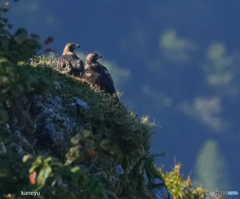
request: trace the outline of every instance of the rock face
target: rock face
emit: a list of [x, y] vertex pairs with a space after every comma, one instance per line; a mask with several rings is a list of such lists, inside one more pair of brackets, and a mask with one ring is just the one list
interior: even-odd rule
[[66, 111], [66, 107], [63, 107], [62, 101], [60, 97], [59, 96], [53, 97], [49, 94], [44, 101], [42, 96], [34, 96], [31, 106], [31, 111], [34, 115], [38, 117], [38, 121], [35, 122], [41, 121], [42, 127], [42, 136], [54, 142], [52, 144], [59, 145], [65, 138], [70, 136], [72, 131], [75, 126], [75, 122], [68, 117], [64, 112], [65, 109]]
[[[79, 99], [75, 98], [75, 100], [78, 100], [78, 105], [74, 103], [70, 104], [64, 104], [61, 98], [58, 96], [54, 97], [50, 94], [46, 96], [36, 95], [21, 103], [26, 107], [26, 110], [12, 110], [12, 112], [9, 124], [11, 130], [17, 142], [13, 142], [12, 146], [15, 152], [23, 155], [29, 152], [32, 152], [27, 149], [27, 146], [31, 146], [39, 150], [34, 153], [41, 154], [50, 154], [52, 147], [62, 146], [62, 144], [74, 134], [74, 132], [82, 130], [84, 126], [80, 118], [71, 113], [76, 113], [81, 106], [77, 106], [81, 103], [85, 109], [88, 108], [87, 104]], [[21, 109], [22, 105], [16, 109]]]
[[173, 199], [173, 198], [171, 194], [168, 189], [167, 189], [163, 186], [158, 187], [151, 190], [154, 192], [155, 196], [156, 199]]

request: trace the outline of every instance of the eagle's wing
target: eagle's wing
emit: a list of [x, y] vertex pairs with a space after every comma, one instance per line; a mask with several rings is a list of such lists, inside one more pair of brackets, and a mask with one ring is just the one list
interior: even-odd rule
[[109, 82], [113, 85], [114, 85], [114, 83], [112, 77], [106, 67], [105, 67], [101, 65], [102, 69], [102, 70], [104, 73]]
[[113, 80], [111, 76], [106, 67], [103, 66], [99, 64], [93, 67], [92, 67], [88, 65], [85, 68], [85, 81], [89, 84], [94, 88], [100, 88], [100, 90], [104, 90], [108, 93], [111, 94], [116, 93], [116, 91], [114, 85]]
[[113, 80], [109, 72], [106, 67], [105, 67], [101, 65], [101, 83], [103, 86], [104, 87], [105, 87], [110, 94], [112, 94], [116, 92]]
[[82, 60], [78, 58], [77, 60], [76, 58], [72, 60], [71, 63], [71, 71], [70, 73], [75, 75], [73, 76], [82, 76], [82, 74], [84, 71], [84, 64]]
[[71, 63], [72, 67], [78, 70], [82, 71], [84, 69], [84, 65], [82, 60], [80, 59], [75, 59], [71, 60]]
[[84, 70], [84, 65], [83, 61], [79, 58], [75, 57], [71, 55], [64, 55], [58, 58], [58, 69], [63, 72], [66, 73], [68, 73], [75, 76], [81, 76]]
[[90, 69], [91, 68], [86, 67], [84, 71], [84, 74], [85, 80], [90, 86], [91, 87], [93, 88], [91, 89], [101, 88], [100, 83], [100, 75], [99, 73], [95, 71]]

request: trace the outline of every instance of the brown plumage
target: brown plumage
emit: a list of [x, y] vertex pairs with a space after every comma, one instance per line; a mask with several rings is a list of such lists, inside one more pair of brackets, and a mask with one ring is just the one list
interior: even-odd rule
[[58, 58], [58, 69], [64, 73], [67, 73], [76, 76], [82, 76], [82, 75], [84, 71], [84, 64], [82, 60], [76, 55], [74, 51], [76, 48], [80, 48], [80, 46], [76, 44], [72, 43], [67, 43], [63, 51], [63, 52], [62, 56]]
[[112, 94], [116, 93], [116, 92], [113, 80], [109, 72], [106, 67], [100, 64], [97, 60], [102, 57], [100, 56], [96, 53], [90, 53], [86, 58], [85, 77], [85, 81], [89, 84], [90, 84], [93, 89], [98, 89], [107, 93]]

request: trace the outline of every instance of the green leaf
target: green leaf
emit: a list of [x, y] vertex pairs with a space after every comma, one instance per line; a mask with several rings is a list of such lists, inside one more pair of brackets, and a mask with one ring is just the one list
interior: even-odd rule
[[71, 172], [73, 172], [74, 173], [79, 171], [80, 169], [81, 168], [77, 166], [73, 168], [72, 167]]
[[33, 155], [29, 154], [25, 155], [24, 154], [22, 161], [25, 162], [30, 159], [34, 159]]
[[51, 157], [47, 157], [49, 158], [44, 159], [44, 163], [48, 163], [52, 162], [53, 158]]
[[52, 171], [52, 168], [50, 166], [44, 165], [42, 169], [40, 171], [37, 178], [37, 184], [41, 186], [44, 186], [47, 178], [49, 177]]
[[81, 137], [82, 137], [80, 133], [77, 134], [70, 139], [72, 140], [70, 140], [73, 145], [77, 145], [81, 139]]
[[0, 59], [0, 63], [8, 62], [8, 60], [6, 59]]
[[82, 137], [85, 139], [87, 139], [91, 137], [92, 133], [92, 131], [90, 130], [83, 130]]

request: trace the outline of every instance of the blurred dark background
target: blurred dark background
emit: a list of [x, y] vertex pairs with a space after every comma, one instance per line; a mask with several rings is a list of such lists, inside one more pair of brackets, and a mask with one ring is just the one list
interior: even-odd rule
[[172, 1], [160, 0], [142, 1], [90, 0], [86, 1], [68, 0], [21, 0], [16, 3], [10, 1], [10, 10], [7, 14], [9, 21], [13, 26], [13, 33], [17, 28], [24, 27], [31, 33], [39, 34], [43, 41], [50, 36], [54, 38], [54, 42], [47, 46], [55, 50], [59, 57], [67, 41], [78, 43], [81, 47], [77, 54], [83, 59], [89, 52], [98, 51], [104, 58], [100, 61], [110, 70], [118, 90], [124, 94], [121, 98], [130, 108], [140, 115], [150, 115], [150, 120], [159, 125], [154, 128], [155, 133], [152, 141], [152, 153], [166, 152], [166, 158], [162, 157], [155, 160], [158, 167], [164, 166], [164, 170], [169, 171], [174, 167], [174, 161], [184, 164], [181, 170], [185, 178], [191, 173], [191, 177], [196, 185], [210, 190], [233, 191], [240, 191], [240, 161], [239, 157], [240, 147], [240, 105], [239, 101], [240, 65], [240, 2], [236, 0], [216, 0]]

